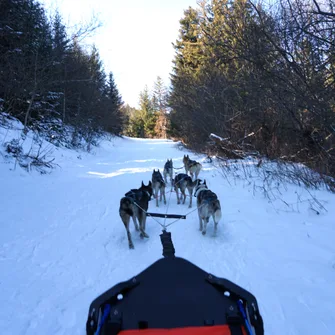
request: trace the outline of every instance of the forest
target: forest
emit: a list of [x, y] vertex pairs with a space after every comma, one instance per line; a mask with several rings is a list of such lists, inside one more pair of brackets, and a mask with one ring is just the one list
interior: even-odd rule
[[332, 0], [321, 2], [317, 0], [282, 0], [274, 2], [255, 2], [247, 0], [199, 0], [197, 8], [186, 8], [181, 19], [178, 39], [173, 42], [174, 54], [170, 75], [171, 85], [167, 88], [158, 75], [151, 92], [147, 86], [139, 94], [139, 108], [132, 107], [122, 100], [112, 72], [106, 74], [97, 49], [94, 45], [88, 50], [80, 45], [86, 36], [100, 27], [97, 21], [80, 27], [70, 35], [58, 11], [52, 18], [48, 18], [42, 5], [36, 0], [8, 0], [0, 2], [0, 111], [19, 119], [24, 125], [44, 136], [51, 142], [76, 147], [85, 139], [89, 150], [103, 132], [138, 137], [178, 139], [196, 151], [238, 159], [251, 155], [302, 163], [325, 175], [335, 176], [334, 136], [335, 128], [335, 14]]

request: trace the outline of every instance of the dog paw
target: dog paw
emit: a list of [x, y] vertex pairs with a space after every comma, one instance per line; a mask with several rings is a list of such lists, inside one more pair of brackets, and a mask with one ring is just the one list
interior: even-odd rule
[[129, 244], [129, 249], [134, 249], [134, 245], [133, 244]]
[[206, 235], [206, 231], [202, 231], [202, 235]]

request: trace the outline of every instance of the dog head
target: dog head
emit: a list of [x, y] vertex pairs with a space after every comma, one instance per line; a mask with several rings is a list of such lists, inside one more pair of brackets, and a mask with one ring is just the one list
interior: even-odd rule
[[171, 158], [170, 160], [168, 159], [165, 164], [165, 169], [172, 169], [173, 167], [173, 163]]
[[152, 180], [163, 180], [162, 174], [161, 173], [159, 169], [156, 171], [154, 168], [152, 175]]
[[144, 185], [143, 180], [141, 186], [139, 189], [140, 191], [145, 192], [149, 195], [149, 202], [152, 198], [153, 192], [152, 183], [153, 182], [149, 181], [148, 185]]
[[207, 189], [208, 189], [206, 182], [206, 181], [205, 179], [203, 183], [202, 184], [201, 179], [196, 179], [195, 184], [194, 193], [194, 197], [198, 197], [196, 196], [198, 195], [200, 191]]
[[186, 164], [188, 163], [189, 159], [189, 155], [184, 155], [183, 159], [183, 163]]

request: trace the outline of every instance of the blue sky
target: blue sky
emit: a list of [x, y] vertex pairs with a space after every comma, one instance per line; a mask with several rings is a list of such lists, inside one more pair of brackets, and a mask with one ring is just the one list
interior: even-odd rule
[[86, 40], [87, 47], [94, 42], [97, 46], [106, 71], [113, 71], [116, 83], [124, 101], [134, 107], [138, 107], [138, 99], [140, 91], [147, 85], [150, 90], [158, 75], [169, 85], [169, 74], [172, 68], [172, 61], [174, 54], [172, 44], [178, 37], [180, 27], [179, 22], [183, 15], [183, 10], [188, 8], [188, 6], [197, 7], [196, 0], [121, 0], [117, 1], [113, 0], [41, 0], [51, 12], [58, 8], [67, 26], [73, 26], [81, 22], [88, 22], [94, 13], [104, 25], [97, 30], [92, 38]]

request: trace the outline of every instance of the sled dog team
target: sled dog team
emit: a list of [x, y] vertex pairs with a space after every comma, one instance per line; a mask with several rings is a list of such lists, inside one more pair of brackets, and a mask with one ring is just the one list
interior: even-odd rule
[[[190, 159], [188, 155], [184, 155], [183, 162], [186, 173], [179, 173], [173, 179], [173, 164], [172, 159], [168, 159], [163, 167], [163, 177], [159, 169], [153, 171], [151, 181], [146, 185], [142, 182], [140, 188], [128, 191], [120, 201], [119, 213], [126, 230], [130, 249], [134, 248], [129, 227], [131, 217], [134, 223], [135, 229], [140, 232], [140, 238], [149, 238], [145, 231], [146, 221], [146, 213], [149, 206], [149, 202], [153, 196], [156, 200], [156, 207], [159, 207], [158, 195], [161, 203], [163, 198], [166, 205], [166, 198], [165, 191], [167, 183], [167, 176], [170, 179], [171, 189], [173, 188], [177, 196], [177, 204], [185, 204], [186, 198], [186, 189], [187, 189], [190, 199], [188, 208], [192, 208], [192, 201], [193, 193], [197, 200], [197, 204], [199, 220], [199, 229], [204, 236], [210, 217], [213, 217], [214, 223], [214, 234], [216, 234], [218, 223], [221, 217], [221, 209], [220, 202], [215, 193], [208, 189], [206, 184], [206, 180], [202, 181], [198, 176], [202, 168], [200, 163]], [[179, 197], [179, 189], [181, 193]]]

